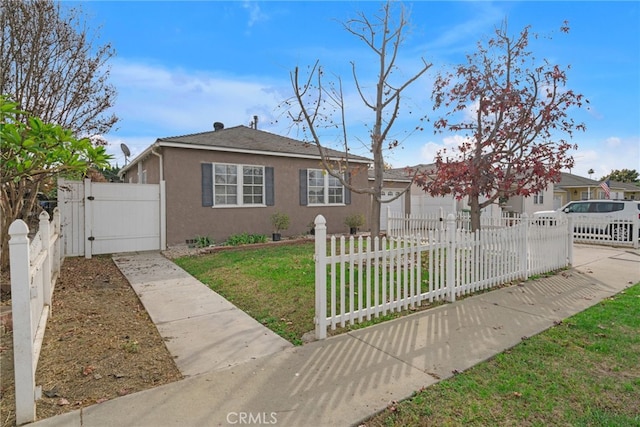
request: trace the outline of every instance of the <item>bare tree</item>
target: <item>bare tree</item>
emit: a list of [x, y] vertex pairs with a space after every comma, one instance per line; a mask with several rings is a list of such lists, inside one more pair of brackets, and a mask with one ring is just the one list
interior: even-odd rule
[[[383, 175], [385, 167], [384, 158], [384, 151], [398, 146], [399, 142], [390, 135], [393, 126], [400, 113], [403, 92], [432, 66], [423, 59], [421, 67], [412, 77], [398, 82], [394, 75], [398, 71], [397, 60], [408, 24], [407, 13], [403, 5], [389, 1], [382, 5], [379, 15], [369, 18], [362, 13], [358, 13], [357, 17], [342, 24], [346, 31], [362, 41], [376, 56], [377, 79], [374, 92], [369, 96], [365, 84], [358, 78], [355, 61], [351, 63], [355, 87], [363, 104], [375, 114], [369, 131], [370, 141], [369, 149], [373, 157], [374, 182], [372, 186], [365, 188], [357, 188], [352, 184], [347, 171], [351, 169], [349, 165], [350, 142], [348, 137], [345, 101], [342, 79], [336, 76], [333, 81], [325, 82], [325, 72], [318, 62], [310, 68], [307, 78], [301, 82], [300, 70], [297, 66], [290, 76], [294, 93], [293, 99], [286, 104], [291, 107], [293, 104], [299, 111], [288, 111], [293, 122], [302, 126], [304, 131], [317, 146], [321, 155], [323, 166], [327, 172], [339, 180], [347, 189], [360, 194], [369, 194], [372, 200], [370, 214], [371, 234], [376, 237], [380, 231], [380, 214], [382, 199]], [[345, 156], [341, 161], [330, 161], [326, 155], [326, 144], [321, 135], [322, 128], [337, 128], [341, 130], [339, 140], [343, 145]], [[398, 5], [396, 18], [396, 10], [394, 5]], [[421, 129], [420, 125], [412, 129]], [[385, 202], [390, 202], [401, 195]]]
[[52, 0], [0, 0], [0, 21], [2, 25], [2, 36], [0, 42], [0, 94], [7, 95], [19, 104], [22, 109], [48, 123], [55, 123], [80, 135], [89, 135], [105, 133], [118, 121], [115, 115], [105, 113], [113, 105], [116, 93], [114, 87], [108, 84], [109, 70], [105, 63], [115, 54], [109, 43], [95, 47], [96, 36], [88, 31], [79, 9], [62, 10], [60, 5]]

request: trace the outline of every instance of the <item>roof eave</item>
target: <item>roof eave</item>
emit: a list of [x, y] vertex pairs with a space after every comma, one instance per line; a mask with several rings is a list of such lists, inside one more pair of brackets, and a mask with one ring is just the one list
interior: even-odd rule
[[[228, 152], [246, 154], [252, 154], [279, 157], [301, 158], [310, 159], [321, 159], [320, 154], [315, 155], [294, 153], [274, 152], [258, 150], [242, 149], [236, 148], [220, 147], [198, 144], [188, 144], [177, 142], [173, 142], [165, 140], [159, 140], [155, 143], [162, 147], [197, 149], [212, 151]], [[373, 161], [369, 159], [360, 159], [348, 158], [349, 163], [369, 164]], [[338, 160], [345, 161], [344, 157], [333, 156], [328, 158], [329, 160], [334, 161]]]

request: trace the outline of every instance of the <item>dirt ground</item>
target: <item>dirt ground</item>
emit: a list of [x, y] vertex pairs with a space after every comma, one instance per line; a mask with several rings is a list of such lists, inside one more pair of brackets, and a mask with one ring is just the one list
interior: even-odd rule
[[[48, 321], [36, 374], [36, 384], [42, 385], [43, 397], [37, 404], [37, 419], [42, 419], [178, 380], [182, 377], [157, 330], [129, 284], [110, 258], [105, 256], [90, 259], [78, 258], [65, 258], [53, 296], [52, 313]], [[0, 422], [3, 427], [15, 425], [15, 416], [12, 332], [8, 330], [0, 335]], [[6, 294], [3, 294], [3, 305], [7, 305]]]

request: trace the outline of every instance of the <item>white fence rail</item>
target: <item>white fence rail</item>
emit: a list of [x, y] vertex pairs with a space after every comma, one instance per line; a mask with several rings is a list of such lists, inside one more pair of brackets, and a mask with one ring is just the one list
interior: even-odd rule
[[48, 317], [50, 313], [52, 295], [62, 262], [60, 243], [60, 214], [57, 207], [53, 214], [53, 220], [49, 223], [49, 214], [43, 211], [39, 217], [39, 230], [29, 242], [29, 230], [27, 224], [21, 220], [14, 221], [9, 228], [10, 242], [9, 240], [13, 329], [13, 337], [15, 380], [16, 420], [17, 425], [35, 421], [35, 401], [39, 398], [40, 391], [35, 384], [35, 374]]
[[[445, 228], [445, 222], [447, 218], [447, 214], [443, 211], [439, 213], [435, 213], [420, 215], [405, 215], [395, 212], [388, 211], [388, 215], [387, 236], [393, 236], [424, 235], [431, 230], [441, 230]], [[499, 216], [481, 216], [480, 220], [481, 224], [481, 228], [501, 228], [518, 224], [521, 220], [521, 215], [514, 213], [503, 213]], [[459, 229], [470, 230], [470, 212], [457, 212], [455, 216], [456, 226]]]
[[580, 243], [594, 243], [607, 245], [639, 247], [640, 233], [640, 220], [636, 214], [627, 218], [575, 218], [573, 227], [574, 241]]
[[565, 267], [572, 262], [570, 225], [566, 222], [543, 226], [535, 224], [525, 215], [514, 226], [483, 229], [474, 233], [458, 228], [456, 218], [451, 214], [440, 228], [425, 230], [424, 234], [377, 238], [332, 237], [327, 240], [325, 219], [320, 215], [315, 219], [316, 307], [316, 339], [325, 339], [328, 326], [332, 329], [420, 306], [424, 301], [446, 300], [451, 302], [460, 296], [519, 279]]

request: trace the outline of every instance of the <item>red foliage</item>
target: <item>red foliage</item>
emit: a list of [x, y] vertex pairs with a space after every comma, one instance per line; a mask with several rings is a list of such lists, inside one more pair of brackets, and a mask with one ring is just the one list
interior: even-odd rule
[[[561, 66], [536, 59], [528, 49], [530, 35], [529, 27], [525, 27], [517, 38], [507, 35], [506, 25], [497, 29], [494, 37], [483, 46], [480, 42], [477, 51], [467, 57], [467, 63], [457, 66], [454, 72], [446, 72], [436, 77], [433, 94], [434, 108], [445, 110], [444, 116], [433, 122], [437, 132], [463, 133], [466, 137], [455, 152], [440, 151], [436, 158], [436, 169], [432, 175], [422, 174], [417, 182], [432, 195], [452, 194], [459, 199], [469, 195], [473, 218], [475, 202], [476, 212], [494, 202], [497, 198], [518, 195], [526, 196], [534, 194], [560, 179], [560, 170], [573, 167], [574, 161], [569, 152], [577, 146], [564, 139], [572, 136], [573, 130], [585, 130], [584, 124], [575, 122], [568, 114], [570, 109], [582, 106], [586, 101], [583, 96], [565, 88], [568, 73]], [[569, 32], [566, 21], [560, 31]]]

